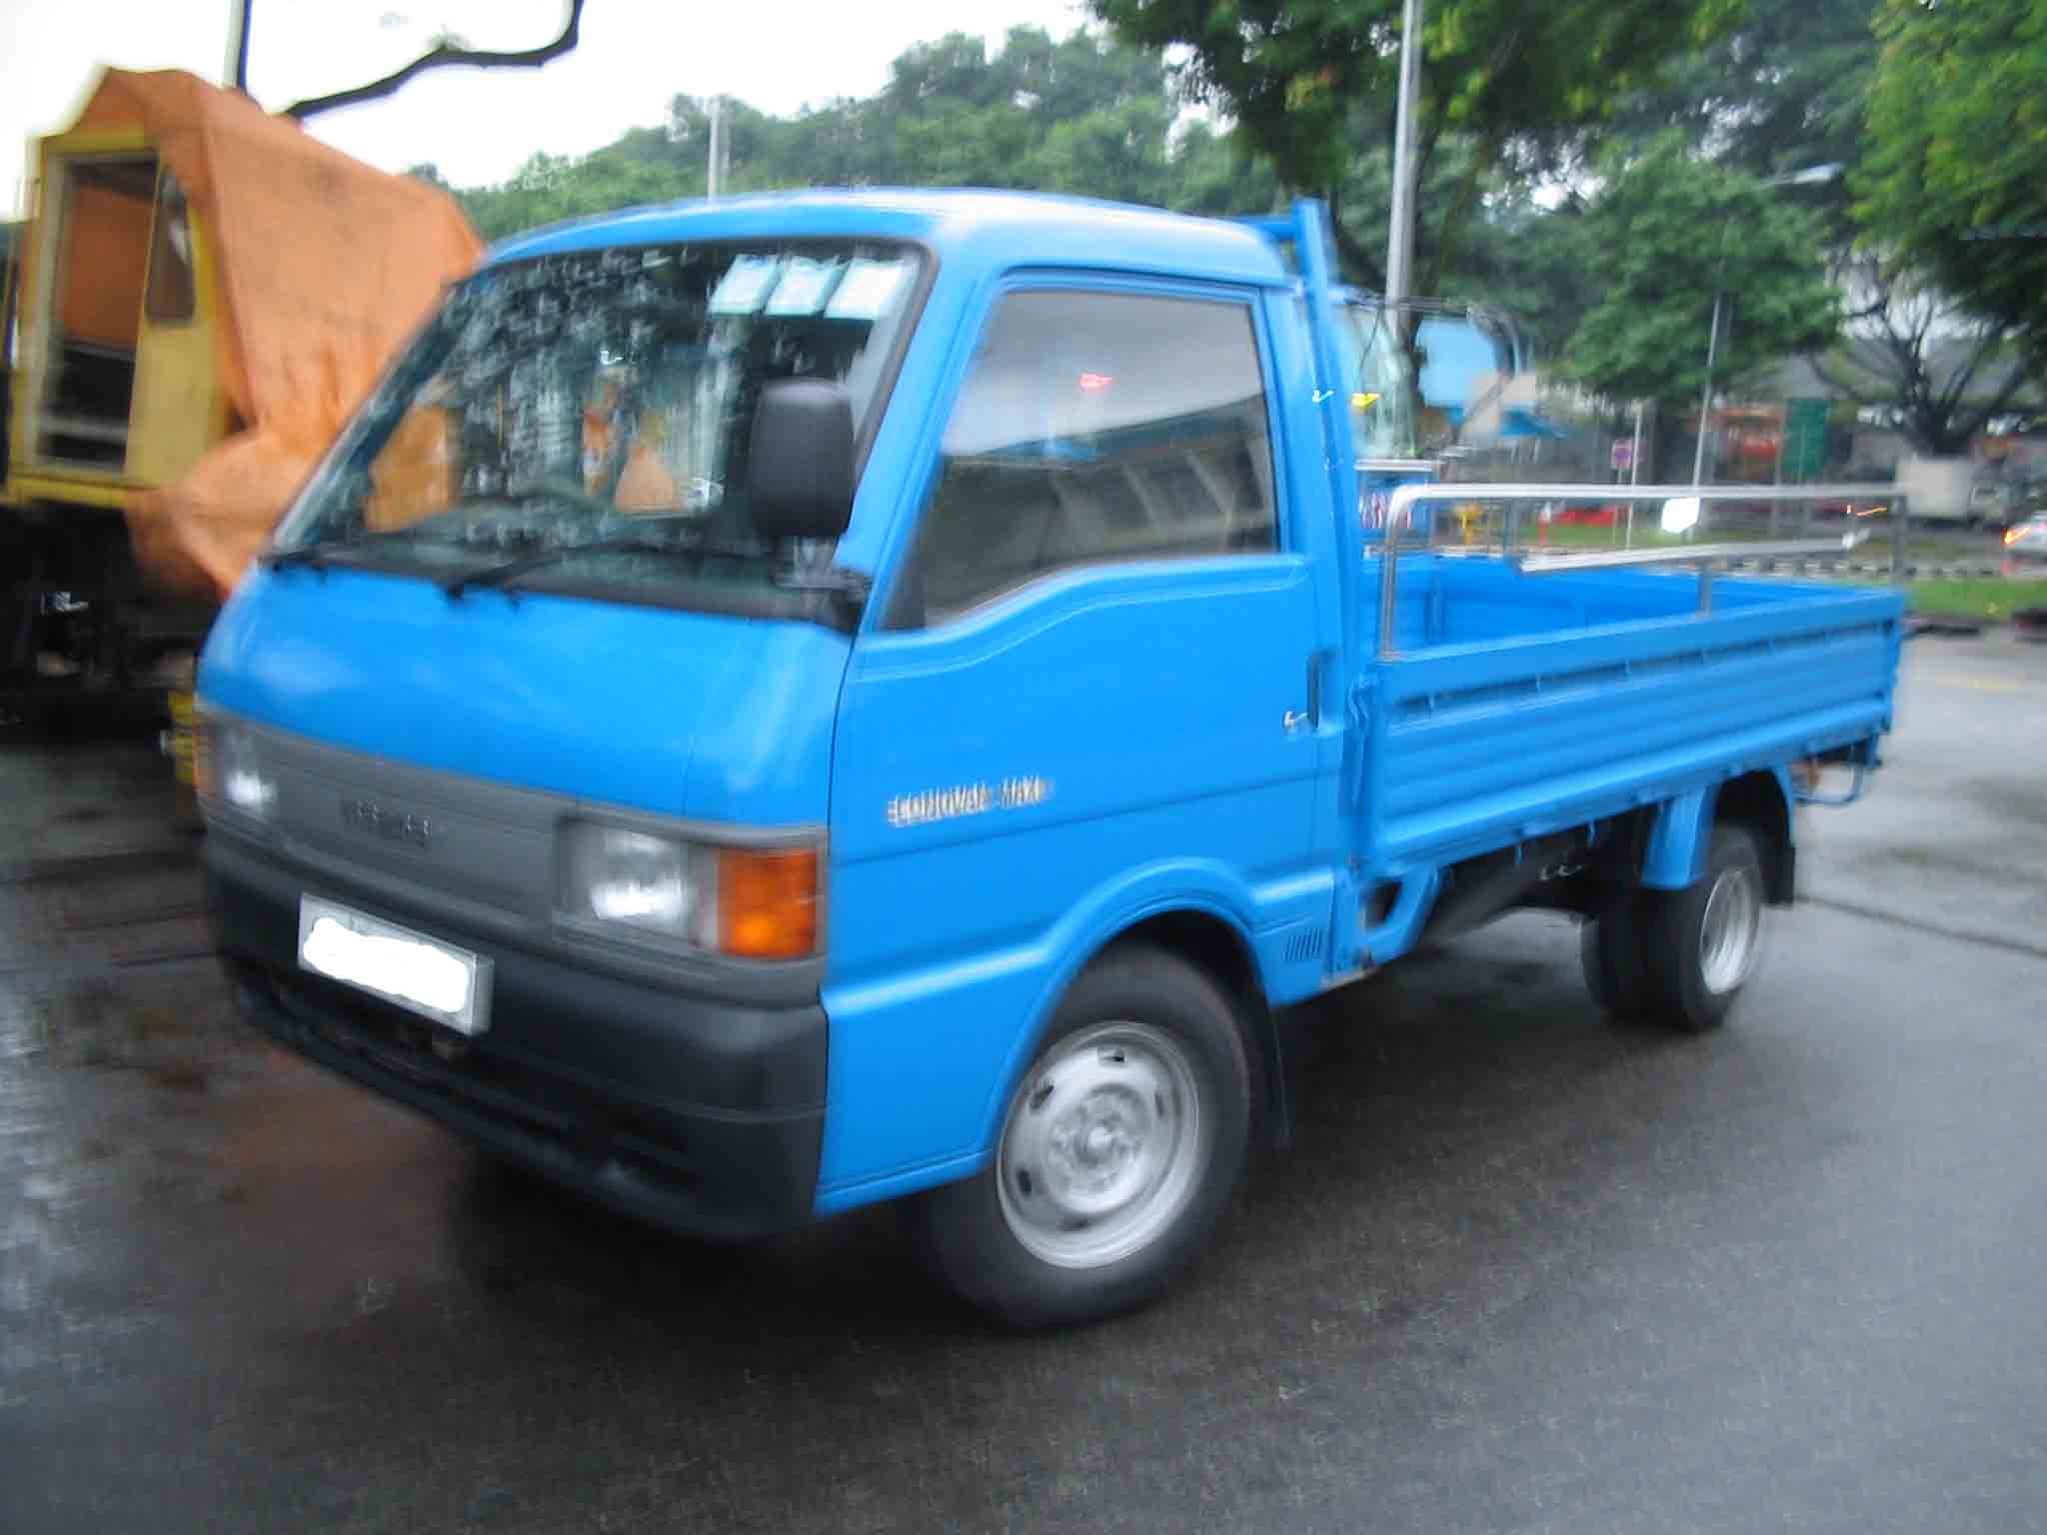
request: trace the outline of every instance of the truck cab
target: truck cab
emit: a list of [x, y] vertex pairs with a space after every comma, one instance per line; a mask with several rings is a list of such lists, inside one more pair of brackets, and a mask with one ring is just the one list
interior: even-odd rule
[[[247, 1014], [285, 1044], [612, 1205], [695, 1231], [744, 1236], [905, 1197], [935, 1272], [992, 1314], [1031, 1324], [1100, 1316], [1158, 1293], [1221, 1217], [1255, 1131], [1285, 1117], [1274, 1012], [1395, 960], [1439, 920], [1467, 925], [1515, 904], [1556, 904], [1596, 919], [1587, 968], [1614, 1008], [1663, 1007], [1698, 1028], [1724, 1017], [1751, 965], [1764, 903], [1790, 898], [1792, 762], [1866, 749], [1887, 725], [1897, 600], [1727, 581], [1702, 622], [1687, 578], [1622, 572], [1569, 591], [1390, 545], [1391, 511], [1430, 467], [1412, 458], [1412, 382], [1367, 299], [1334, 285], [1321, 209], [1244, 224], [1018, 193], [842, 192], [740, 198], [577, 223], [509, 242], [462, 284], [340, 438], [215, 626], [200, 672], [209, 881], [221, 942]], [[1757, 689], [1761, 648], [1795, 649], [1790, 692]], [[1407, 584], [1390, 603], [1376, 571], [1396, 556]]]

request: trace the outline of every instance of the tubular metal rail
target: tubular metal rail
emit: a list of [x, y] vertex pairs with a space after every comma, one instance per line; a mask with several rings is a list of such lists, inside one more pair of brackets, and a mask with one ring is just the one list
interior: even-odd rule
[[1692, 545], [1553, 556], [1532, 562], [1511, 552], [1514, 514], [1523, 503], [1637, 503], [1689, 499], [1707, 502], [1881, 501], [1891, 503], [1894, 566], [1902, 556], [1906, 497], [1894, 484], [1829, 484], [1798, 486], [1629, 486], [1546, 484], [1409, 484], [1393, 489], [1386, 517], [1381, 561], [1378, 655], [1381, 660], [1395, 656], [1398, 537], [1410, 527], [1417, 503], [1472, 502], [1509, 504], [1505, 557], [1525, 576], [1547, 576], [1583, 570], [1693, 563], [1700, 567], [1700, 612], [1711, 611], [1713, 567], [1735, 559], [1844, 557], [1863, 541], [1855, 538]]

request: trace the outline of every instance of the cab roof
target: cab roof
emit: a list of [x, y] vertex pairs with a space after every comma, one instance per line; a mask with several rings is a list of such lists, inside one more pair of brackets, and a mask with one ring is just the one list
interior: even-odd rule
[[1102, 200], [1005, 190], [865, 188], [751, 194], [710, 201], [694, 199], [563, 223], [511, 238], [492, 249], [489, 265], [608, 247], [694, 242], [823, 239], [903, 240], [929, 247], [944, 265], [1083, 265], [1263, 284], [1285, 283], [1290, 274], [1271, 240], [1245, 224]]

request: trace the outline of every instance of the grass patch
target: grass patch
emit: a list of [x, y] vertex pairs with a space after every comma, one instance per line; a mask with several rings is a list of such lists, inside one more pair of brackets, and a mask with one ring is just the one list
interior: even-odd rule
[[1912, 609], [1926, 613], [1998, 621], [2008, 619], [2015, 609], [2047, 606], [2047, 579], [2013, 580], [1990, 579], [1935, 580], [1912, 582], [1906, 588]]
[[[1520, 541], [1525, 546], [1547, 545], [1562, 547], [1618, 550], [1622, 548], [1626, 528], [1580, 524], [1553, 523], [1548, 526], [1546, 536], [1533, 520], [1529, 518], [1520, 529]], [[1639, 508], [1630, 545], [1635, 548], [1662, 547], [1682, 543], [1682, 536], [1662, 533], [1653, 511], [1646, 516]]]

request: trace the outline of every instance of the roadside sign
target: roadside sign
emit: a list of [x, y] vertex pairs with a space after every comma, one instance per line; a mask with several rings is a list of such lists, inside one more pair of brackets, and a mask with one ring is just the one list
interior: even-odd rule
[[1785, 417], [1781, 464], [1781, 474], [1786, 481], [1796, 483], [1819, 478], [1826, 464], [1829, 445], [1829, 420], [1830, 402], [1822, 398], [1794, 398], [1788, 402]]
[[1632, 438], [1616, 438], [1612, 445], [1610, 459], [1612, 469], [1617, 472], [1625, 472], [1633, 467], [1634, 447]]

